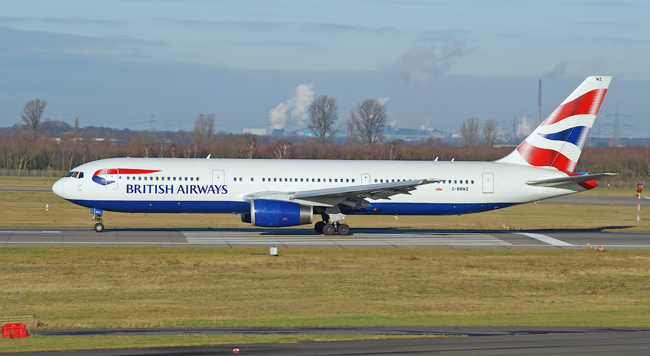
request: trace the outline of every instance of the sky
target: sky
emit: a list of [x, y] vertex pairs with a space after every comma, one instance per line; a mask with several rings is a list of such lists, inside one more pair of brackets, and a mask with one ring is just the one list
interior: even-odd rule
[[351, 109], [366, 98], [381, 99], [389, 111], [389, 123], [402, 128], [433, 128], [456, 133], [461, 122], [469, 117], [494, 118], [507, 130], [524, 115], [536, 122], [538, 79], [543, 79], [542, 117], [546, 116], [588, 75], [611, 75], [615, 76], [596, 123], [599, 135], [608, 136], [618, 104], [624, 134], [636, 137], [649, 137], [650, 53], [650, 2], [617, 0], [517, 1], [513, 0], [399, 1], [302, 1], [98, 0], [68, 1], [4, 0], [0, 2], [0, 128], [18, 123], [24, 103], [38, 97], [48, 101], [45, 116], [72, 124], [78, 117], [81, 126], [103, 126], [132, 129], [191, 130], [198, 114], [216, 114], [216, 129], [239, 133], [245, 128], [285, 127], [290, 130], [305, 127], [305, 109], [313, 98], [324, 94], [338, 99], [341, 124], [348, 118]]

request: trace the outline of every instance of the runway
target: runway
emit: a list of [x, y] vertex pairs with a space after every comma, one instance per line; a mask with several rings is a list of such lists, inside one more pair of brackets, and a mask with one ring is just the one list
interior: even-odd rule
[[[18, 355], [54, 355], [89, 356], [126, 355], [220, 355], [232, 354], [233, 347], [239, 347], [242, 354], [263, 355], [419, 355], [565, 355], [583, 354], [588, 355], [645, 355], [650, 347], [650, 330], [639, 328], [531, 328], [503, 327], [431, 328], [423, 327], [423, 332], [432, 329], [430, 335], [444, 335], [453, 337], [437, 338], [326, 342], [310, 342], [275, 344], [222, 345], [178, 347], [76, 351], [37, 353], [22, 353]], [[416, 328], [364, 328], [369, 329], [418, 329]], [[355, 333], [346, 329], [345, 333]]]
[[650, 249], [650, 232], [626, 232], [591, 230], [500, 231], [443, 231], [376, 229], [353, 229], [351, 235], [343, 237], [318, 235], [311, 229], [200, 229], [188, 230], [166, 229], [108, 229], [99, 234], [90, 229], [46, 229], [0, 228], [0, 246], [119, 246], [202, 247], [323, 248], [389, 248], [490, 249], [584, 249], [587, 243], [609, 249]]

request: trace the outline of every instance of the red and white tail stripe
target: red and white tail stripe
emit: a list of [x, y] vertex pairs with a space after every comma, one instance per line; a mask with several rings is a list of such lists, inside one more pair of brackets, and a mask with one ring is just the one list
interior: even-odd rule
[[548, 168], [553, 168], [566, 172], [573, 172], [579, 158], [590, 129], [593, 125], [595, 119], [612, 78], [611, 76], [590, 76], [560, 104], [532, 134], [511, 153], [497, 162], [520, 164]]

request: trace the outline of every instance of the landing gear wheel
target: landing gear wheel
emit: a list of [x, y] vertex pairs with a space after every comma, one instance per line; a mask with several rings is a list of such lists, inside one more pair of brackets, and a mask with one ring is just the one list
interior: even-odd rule
[[325, 224], [323, 221], [320, 221], [315, 224], [314, 228], [317, 233], [322, 234], [323, 232], [323, 228]]
[[329, 235], [333, 235], [336, 231], [336, 229], [333, 225], [328, 223], [323, 226], [323, 234], [329, 236]]
[[338, 227], [338, 232], [340, 236], [346, 236], [350, 233], [350, 229], [348, 225], [346, 224], [340, 224]]
[[94, 225], [94, 230], [98, 233], [100, 233], [104, 231], [104, 225], [100, 222], [99, 222]]

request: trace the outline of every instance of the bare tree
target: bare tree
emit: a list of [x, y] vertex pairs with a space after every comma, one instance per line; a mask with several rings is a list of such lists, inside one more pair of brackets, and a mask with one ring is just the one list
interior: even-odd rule
[[25, 123], [28, 128], [33, 132], [33, 136], [37, 137], [43, 125], [48, 119], [43, 120], [42, 117], [44, 109], [47, 105], [47, 101], [43, 99], [36, 98], [26, 103], [21, 114], [21, 118]]
[[195, 121], [194, 135], [195, 137], [195, 143], [200, 144], [205, 144], [209, 143], [214, 133], [215, 114], [206, 115], [200, 114]]
[[285, 140], [281, 140], [283, 141], [278, 142], [275, 147], [273, 151], [273, 157], [276, 159], [289, 159], [293, 157], [294, 152], [294, 148], [291, 142]]
[[348, 128], [348, 135], [355, 141], [371, 147], [376, 143], [383, 141], [385, 124], [387, 117], [387, 111], [384, 105], [380, 100], [374, 99], [366, 99], [350, 112], [350, 117], [347, 122]]
[[499, 129], [497, 125], [496, 120], [492, 118], [487, 120], [483, 126], [483, 138], [485, 145], [489, 146], [493, 146], [496, 144], [499, 133]]
[[314, 136], [318, 137], [321, 144], [325, 144], [329, 138], [335, 134], [334, 126], [339, 117], [338, 116], [338, 104], [336, 99], [325, 96], [318, 96], [312, 103], [309, 108], [310, 122], [308, 126]]
[[252, 137], [250, 141], [246, 144], [246, 158], [251, 159], [257, 158], [259, 156], [257, 140], [255, 137]]
[[463, 122], [460, 128], [461, 134], [461, 140], [464, 146], [477, 146], [479, 143], [479, 134], [478, 132], [480, 124], [480, 120], [477, 118], [469, 118], [464, 122]]

